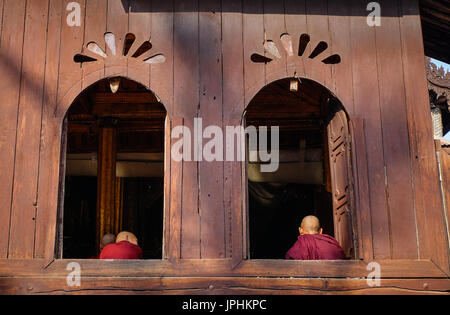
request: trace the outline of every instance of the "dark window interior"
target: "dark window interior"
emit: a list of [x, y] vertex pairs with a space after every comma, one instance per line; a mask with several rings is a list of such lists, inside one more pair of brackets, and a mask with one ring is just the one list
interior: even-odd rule
[[[129, 231], [135, 234], [146, 259], [162, 259], [163, 227], [164, 156], [164, 123], [166, 115], [164, 107], [152, 93], [137, 83], [120, 77], [120, 85], [117, 93], [112, 93], [108, 80], [103, 80], [85, 90], [75, 101], [70, 108], [67, 115], [67, 147], [65, 189], [63, 219], [63, 235], [62, 258], [96, 258], [99, 254], [100, 234]], [[101, 191], [108, 198], [113, 199], [114, 204], [110, 209], [112, 219], [110, 223], [101, 223], [99, 207], [99, 195]], [[115, 173], [111, 167], [112, 178], [104, 177], [99, 170], [99, 158], [100, 150], [104, 150], [114, 161]], [[100, 140], [100, 131], [105, 125], [114, 129], [111, 149], [101, 149]], [[106, 190], [100, 183], [99, 177], [113, 186], [112, 190]]]
[[328, 103], [332, 96], [328, 91], [316, 83], [302, 78], [297, 91], [291, 89], [291, 79], [283, 79], [270, 84], [261, 90], [248, 105], [245, 117], [247, 126], [280, 126], [280, 162], [278, 171], [274, 173], [261, 173], [259, 169], [260, 163], [249, 161], [247, 165], [248, 189], [248, 201], [249, 255], [251, 259], [284, 259], [286, 253], [296, 240], [299, 234], [298, 228], [303, 217], [312, 214], [319, 218], [324, 233], [334, 236], [333, 213], [329, 164], [327, 130]]

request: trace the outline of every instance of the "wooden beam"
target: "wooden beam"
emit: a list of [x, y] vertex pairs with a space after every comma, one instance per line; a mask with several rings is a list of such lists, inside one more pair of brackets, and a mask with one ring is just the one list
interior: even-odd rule
[[112, 102], [106, 103], [95, 103], [92, 111], [92, 115], [100, 117], [109, 117], [132, 118], [159, 118], [164, 119], [166, 115], [166, 112], [163, 106], [159, 103], [148, 103], [142, 102], [133, 104], [132, 102], [124, 103], [117, 103], [113, 99]]
[[[182, 277], [170, 278], [125, 278], [105, 277], [83, 278], [79, 287], [68, 287], [66, 277], [46, 278], [41, 276], [32, 279], [28, 278], [16, 278], [10, 277], [0, 279], [0, 291], [5, 294], [24, 294], [28, 295], [51, 294], [75, 294], [79, 295], [96, 294], [132, 294], [141, 295], [145, 294], [162, 295], [198, 295], [211, 294], [215, 295], [224, 294], [231, 295], [280, 294], [297, 295], [310, 294], [333, 295], [343, 294], [347, 295], [354, 294], [423, 294], [448, 295], [448, 280], [440, 279], [421, 279], [381, 280], [379, 286], [371, 288], [365, 279], [290, 279], [265, 277], [261, 278], [245, 278], [241, 277], [227, 278], [214, 277], [206, 278], [199, 277], [187, 278]], [[171, 306], [176, 309], [176, 305]]]
[[93, 95], [93, 103], [98, 104], [109, 104], [113, 103], [118, 104], [127, 104], [134, 103], [138, 104], [143, 103], [158, 103], [157, 98], [150, 92], [120, 92], [120, 91], [114, 94], [110, 93], [104, 93], [98, 92]]
[[[366, 278], [370, 274], [366, 267], [370, 261], [354, 260], [318, 261], [270, 260], [243, 260], [237, 267], [233, 268], [231, 259], [193, 259], [137, 260], [123, 260], [69, 259], [59, 259], [51, 261], [44, 259], [0, 259], [0, 279], [4, 277], [66, 277], [69, 272], [66, 268], [69, 262], [79, 263], [82, 269], [82, 276], [87, 278], [92, 277], [156, 277], [160, 278], [169, 277], [292, 277], [299, 278], [303, 277], [310, 278]], [[380, 266], [382, 279], [421, 278], [440, 278], [449, 280], [449, 276], [442, 271], [436, 264], [429, 260], [377, 260]]]
[[117, 140], [117, 131], [114, 125], [109, 121], [105, 121], [102, 125], [99, 130], [98, 166], [97, 179], [98, 177], [97, 192], [97, 246], [99, 246], [101, 239], [105, 233], [114, 233], [116, 222], [115, 217], [116, 211], [116, 200], [115, 196], [116, 186], [116, 162]]

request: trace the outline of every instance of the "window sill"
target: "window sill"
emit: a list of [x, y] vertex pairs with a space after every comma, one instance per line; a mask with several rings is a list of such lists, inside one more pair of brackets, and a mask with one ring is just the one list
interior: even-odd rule
[[[366, 268], [369, 262], [358, 260], [318, 261], [270, 260], [244, 260], [234, 267], [231, 259], [158, 260], [131, 260], [59, 259], [55, 260], [37, 259], [0, 259], [0, 277], [17, 276], [34, 276], [65, 277], [71, 271], [67, 269], [68, 264], [74, 262], [80, 264], [82, 276], [87, 277], [237, 277], [322, 278], [366, 278], [372, 270]], [[446, 278], [449, 276], [444, 273], [430, 260], [379, 260], [382, 278]]]

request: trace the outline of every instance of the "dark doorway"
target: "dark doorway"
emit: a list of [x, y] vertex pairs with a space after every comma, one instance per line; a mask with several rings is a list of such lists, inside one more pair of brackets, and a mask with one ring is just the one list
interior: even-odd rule
[[[164, 128], [166, 116], [165, 108], [154, 94], [138, 83], [124, 78], [115, 78], [102, 80], [85, 90], [70, 107], [67, 116], [67, 139], [66, 172], [63, 218], [63, 235], [62, 258], [95, 258], [99, 256], [101, 238], [107, 233], [117, 234], [121, 231], [128, 231], [135, 234], [146, 259], [161, 259], [163, 238], [164, 136]], [[110, 84], [119, 85], [118, 90], [114, 92]]]
[[[245, 126], [266, 127], [279, 126], [279, 169], [271, 173], [260, 172], [261, 161], [248, 161], [247, 166], [248, 190], [248, 229], [249, 255], [251, 259], [284, 259], [286, 253], [299, 236], [298, 228], [303, 217], [313, 214], [319, 218], [324, 233], [336, 237], [343, 247], [347, 245], [349, 256], [352, 246], [348, 241], [348, 235], [343, 235], [341, 226], [345, 221], [336, 215], [345, 209], [350, 209], [350, 199], [340, 199], [343, 203], [338, 205], [338, 200], [334, 199], [337, 180], [334, 171], [337, 167], [334, 158], [336, 146], [330, 145], [330, 126], [337, 113], [343, 112], [343, 107], [339, 102], [327, 89], [310, 80], [293, 78], [280, 80], [267, 85], [255, 96], [248, 106], [245, 115]], [[351, 224], [345, 226], [351, 238]], [[348, 192], [348, 184], [344, 190]], [[331, 154], [329, 147], [333, 147]]]

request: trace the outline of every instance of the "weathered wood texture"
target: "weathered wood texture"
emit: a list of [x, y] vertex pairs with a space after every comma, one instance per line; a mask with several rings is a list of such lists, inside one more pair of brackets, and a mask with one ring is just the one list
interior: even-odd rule
[[[211, 277], [215, 276], [226, 277], [261, 276], [270, 277], [351, 278], [364, 278], [369, 276], [368, 263], [360, 260], [328, 261], [261, 260], [246, 260], [237, 266], [232, 266], [233, 259], [190, 259], [168, 260], [116, 260], [102, 261], [94, 259], [83, 260], [69, 259], [48, 260], [44, 259], [0, 259], [0, 277], [7, 277], [13, 275], [24, 277], [30, 277], [36, 275], [48, 277], [57, 277], [67, 276], [70, 271], [66, 269], [69, 263], [74, 262], [79, 263], [82, 273], [82, 277], [177, 277]], [[380, 277], [384, 279], [405, 278], [448, 278], [436, 264], [428, 260], [378, 260], [381, 273]]]
[[[154, 92], [165, 106], [168, 114], [166, 127], [187, 126], [193, 131], [195, 117], [203, 118], [203, 126], [240, 125], [245, 107], [261, 88], [272, 81], [297, 74], [320, 83], [337, 96], [344, 105], [354, 129], [353, 171], [357, 179], [358, 235], [363, 259], [430, 259], [445, 272], [449, 272], [448, 242], [439, 186], [439, 177], [433, 140], [425, 77], [425, 65], [418, 4], [416, 0], [383, 1], [381, 27], [368, 27], [366, 4], [356, 0], [345, 2], [330, 0], [274, 1], [262, 0], [240, 1], [159, 1], [79, 0], [81, 26], [68, 26], [67, 21], [69, 0], [0, 0], [1, 19], [0, 60], [3, 75], [0, 84], [0, 127], [0, 201], [0, 258], [54, 258], [60, 168], [62, 123], [69, 106], [84, 88], [105, 77], [124, 76], [141, 83]], [[241, 162], [174, 161], [169, 157], [171, 140], [166, 138], [164, 249], [164, 257], [170, 259], [209, 259], [230, 258], [237, 267], [245, 255], [245, 181], [242, 177]], [[123, 55], [125, 33], [135, 33], [136, 39], [127, 57]], [[153, 48], [138, 59], [131, 56], [145, 40], [150, 40]], [[116, 55], [107, 47], [104, 37], [106, 32], [113, 32], [116, 40]], [[287, 54], [281, 42], [282, 34], [290, 34], [294, 54]], [[302, 56], [298, 55], [300, 34], [308, 34], [311, 39]], [[96, 63], [74, 63], [74, 56], [81, 53], [95, 57]], [[165, 63], [146, 65], [142, 59], [163, 53]], [[308, 57], [320, 42], [327, 42], [327, 49], [314, 59]], [[97, 56], [86, 48], [95, 41], [108, 57]], [[270, 63], [255, 63], [250, 58], [253, 53], [272, 58]], [[333, 54], [339, 54], [341, 63], [327, 64], [320, 61]], [[279, 58], [268, 53], [268, 41], [277, 46]]]
[[93, 294], [138, 295], [215, 295], [223, 294], [230, 295], [265, 295], [269, 294], [294, 295], [390, 295], [449, 295], [448, 290], [449, 285], [448, 280], [438, 279], [418, 279], [380, 280], [380, 286], [374, 287], [369, 286], [366, 280], [324, 279], [283, 279], [261, 278], [222, 278], [218, 277], [204, 278], [135, 278], [131, 277], [120, 279], [121, 278], [93, 277], [82, 280], [80, 287], [68, 287], [66, 277], [59, 277], [50, 279], [41, 277], [32, 279], [19, 277], [17, 278], [0, 278], [0, 291], [4, 294], [35, 295], [60, 295], [64, 294], [81, 295]]
[[[447, 224], [447, 229], [448, 237], [450, 240], [450, 228], [449, 230], [450, 224], [450, 146], [442, 144], [440, 141], [436, 141], [436, 150], [438, 155], [441, 183], [442, 196]], [[450, 256], [450, 250], [449, 253]]]
[[[232, 260], [213, 260], [143, 261], [113, 261], [101, 262], [97, 260], [84, 260], [80, 261], [60, 260], [49, 263], [45, 260], [10, 260], [2, 259], [0, 263], [0, 293], [5, 294], [156, 294], [449, 294], [450, 280], [444, 276], [437, 266], [429, 261], [398, 260], [394, 261], [379, 261], [381, 270], [380, 286], [371, 287], [367, 281], [368, 273], [365, 262], [359, 261], [305, 262], [287, 261], [271, 262], [272, 266], [269, 270], [265, 261], [252, 260], [242, 263], [238, 268], [232, 268]], [[66, 278], [72, 270], [67, 268], [68, 262], [79, 262], [81, 270], [80, 287], [68, 287]]]

